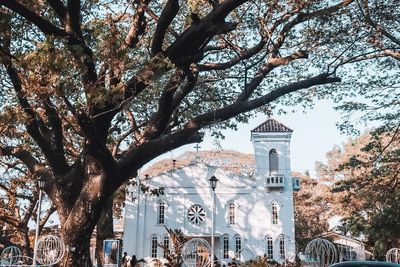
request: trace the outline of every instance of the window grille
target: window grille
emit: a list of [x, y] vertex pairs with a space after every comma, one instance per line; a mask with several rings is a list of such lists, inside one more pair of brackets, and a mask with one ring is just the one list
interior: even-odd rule
[[240, 256], [242, 246], [241, 237], [237, 235], [235, 237], [235, 258], [239, 260], [241, 256], [241, 254]]
[[230, 203], [229, 206], [229, 224], [234, 224], [236, 223], [235, 212], [236, 214], [235, 205], [234, 203]]
[[281, 236], [279, 240], [279, 247], [280, 255], [280, 259], [285, 259], [285, 237]]
[[158, 216], [157, 223], [160, 224], [164, 224], [165, 222], [165, 203], [163, 202], [159, 202], [158, 205]]
[[278, 224], [279, 217], [278, 214], [278, 205], [275, 201], [273, 204], [272, 202], [272, 224]]
[[224, 235], [223, 238], [223, 257], [224, 259], [228, 259], [229, 257], [229, 237], [228, 235]]
[[157, 250], [158, 246], [157, 243], [158, 245], [157, 237], [155, 236], [153, 236], [151, 242], [151, 256], [152, 258], [156, 258], [157, 256]]
[[169, 238], [168, 236], [164, 236], [163, 243], [164, 248], [163, 257], [166, 258], [167, 256], [167, 252], [169, 249]]
[[269, 259], [273, 259], [273, 240], [271, 236], [267, 236], [266, 241], [266, 254]]

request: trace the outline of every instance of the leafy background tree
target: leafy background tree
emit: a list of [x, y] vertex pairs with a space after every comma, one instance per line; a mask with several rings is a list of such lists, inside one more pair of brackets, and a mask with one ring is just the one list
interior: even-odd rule
[[[74, 248], [68, 255], [67, 266], [90, 266], [89, 241], [94, 228], [103, 233], [109, 231], [97, 223], [107, 218], [115, 191], [137, 174], [140, 168], [157, 156], [186, 144], [200, 142], [207, 130], [218, 136], [220, 129], [235, 128], [238, 122], [245, 122], [259, 110], [269, 114], [279, 105], [309, 105], [314, 97], [325, 97], [333, 94], [333, 88], [316, 86], [341, 82], [341, 77], [354, 77], [345, 66], [350, 63], [367, 62], [360, 55], [372, 50], [380, 52], [365, 41], [370, 34], [362, 19], [358, 2], [354, 0], [330, 1], [225, 0], [219, 1], [138, 0], [126, 2], [79, 0], [60, 0], [34, 1], [2, 0], [1, 4], [0, 29], [1, 93], [0, 136], [1, 160], [16, 159], [23, 163], [33, 180], [46, 179], [46, 194], [54, 205], [60, 219], [62, 236], [68, 247]], [[386, 1], [381, 9], [389, 13], [396, 9]], [[377, 66], [388, 57], [374, 56]], [[355, 79], [349, 79], [348, 83], [354, 88]], [[346, 88], [337, 87], [338, 91], [349, 92]], [[391, 18], [382, 16], [382, 20], [391, 22]]]
[[[27, 255], [32, 255], [33, 243], [32, 237], [29, 226], [32, 221], [36, 222], [37, 216], [39, 189], [37, 184], [21, 162], [12, 160], [7, 162], [3, 160], [2, 164], [5, 170], [0, 179], [0, 224], [4, 233], [1, 234], [0, 245], [3, 248], [10, 246], [14, 246], [18, 247]], [[42, 211], [40, 220], [39, 231], [40, 233], [44, 226], [49, 220], [50, 216], [55, 212], [55, 206], [51, 206]]]
[[382, 259], [390, 248], [398, 246], [400, 241], [400, 233], [399, 228], [400, 224], [399, 177], [400, 163], [399, 159], [400, 145], [399, 132], [377, 132], [373, 130], [349, 141], [341, 146], [337, 146], [327, 154], [328, 161], [326, 165], [321, 164], [325, 174], [335, 178], [336, 182], [332, 187], [332, 192], [336, 196], [337, 210], [334, 212], [342, 217], [340, 230], [345, 234], [351, 234], [357, 237], [365, 238], [369, 246], [373, 249], [375, 257]]
[[332, 183], [332, 179], [322, 179], [312, 178], [309, 176], [298, 173], [293, 173], [293, 175], [299, 177], [301, 180], [301, 188], [299, 192], [294, 193], [295, 217], [295, 236], [299, 251], [304, 251], [307, 244], [312, 240], [323, 233], [330, 231], [329, 221], [335, 213], [334, 212], [335, 196], [330, 192]]

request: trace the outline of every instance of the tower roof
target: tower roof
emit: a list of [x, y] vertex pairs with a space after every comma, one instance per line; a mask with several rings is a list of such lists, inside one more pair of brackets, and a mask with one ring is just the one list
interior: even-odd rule
[[267, 120], [252, 130], [251, 132], [261, 133], [262, 132], [292, 132], [294, 131], [283, 124], [279, 122], [274, 119], [270, 118], [267, 119]]

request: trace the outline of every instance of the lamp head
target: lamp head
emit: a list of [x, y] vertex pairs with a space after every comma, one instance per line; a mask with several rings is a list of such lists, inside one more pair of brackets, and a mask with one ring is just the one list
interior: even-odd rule
[[39, 188], [42, 190], [44, 189], [45, 185], [45, 181], [41, 176], [38, 181]]
[[210, 186], [212, 189], [214, 191], [217, 185], [218, 180], [219, 181], [214, 175], [209, 179], [210, 185]]

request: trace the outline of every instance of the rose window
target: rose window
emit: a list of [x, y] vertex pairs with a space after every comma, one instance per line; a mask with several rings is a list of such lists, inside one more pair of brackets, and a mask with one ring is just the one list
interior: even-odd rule
[[206, 217], [206, 213], [205, 209], [201, 206], [197, 204], [192, 206], [188, 209], [188, 210], [187, 214], [189, 222], [190, 222], [193, 224], [199, 225], [199, 224], [203, 223]]

